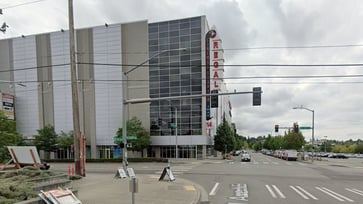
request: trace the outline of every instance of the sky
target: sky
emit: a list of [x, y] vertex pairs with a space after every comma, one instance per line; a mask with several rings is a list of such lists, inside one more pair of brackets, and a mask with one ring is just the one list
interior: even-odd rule
[[[147, 20], [151, 23], [156, 22], [205, 15], [210, 26], [215, 26], [223, 42], [225, 65], [234, 65], [225, 67], [224, 77], [229, 91], [251, 91], [253, 87], [262, 87], [262, 106], [252, 106], [252, 95], [231, 95], [233, 121], [240, 135], [252, 137], [283, 134], [286, 129], [281, 128], [279, 133], [274, 133], [274, 127], [277, 123], [281, 127], [291, 127], [295, 121], [301, 126], [312, 127], [312, 117], [314, 112], [315, 139], [321, 140], [325, 138], [338, 140], [363, 139], [363, 109], [361, 104], [363, 100], [363, 66], [347, 66], [347, 64], [363, 64], [363, 1], [353, 0], [158, 0], [74, 0], [75, 28], [82, 28], [108, 24]], [[0, 39], [9, 38], [68, 29], [68, 0], [1, 0], [0, 5], [4, 15], [0, 15], [0, 23], [5, 22], [10, 26], [5, 34], [0, 33]], [[307, 141], [311, 140], [311, 130], [301, 130]], [[331, 64], [340, 66], [310, 66]], [[292, 109], [301, 106], [310, 109]], [[287, 65], [310, 65], [308, 66], [285, 66]], [[252, 66], [236, 66], [238, 65], [254, 65]]]

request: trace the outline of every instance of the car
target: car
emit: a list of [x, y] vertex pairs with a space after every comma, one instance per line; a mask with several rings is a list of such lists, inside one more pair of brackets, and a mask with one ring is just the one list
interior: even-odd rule
[[233, 156], [239, 156], [241, 152], [240, 150], [237, 150], [233, 152]]
[[327, 157], [330, 158], [337, 158], [344, 159], [348, 159], [348, 157], [343, 154], [331, 154]]
[[241, 157], [241, 161], [244, 162], [250, 162], [251, 161], [251, 157], [250, 154], [246, 153], [243, 153]]

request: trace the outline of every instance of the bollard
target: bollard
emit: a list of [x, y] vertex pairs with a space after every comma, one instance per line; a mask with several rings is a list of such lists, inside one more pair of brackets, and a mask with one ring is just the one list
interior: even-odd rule
[[72, 164], [72, 170], [71, 168], [72, 174], [73, 177], [75, 174], [74, 164]]
[[68, 174], [69, 178], [71, 174], [71, 166], [72, 165], [68, 164]]

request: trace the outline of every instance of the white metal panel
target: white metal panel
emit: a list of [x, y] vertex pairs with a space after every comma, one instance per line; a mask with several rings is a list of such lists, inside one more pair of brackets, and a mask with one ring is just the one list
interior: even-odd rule
[[[113, 138], [116, 134], [117, 130], [122, 127], [122, 70], [121, 66], [94, 65], [95, 89], [96, 123], [96, 145], [114, 145]], [[93, 29], [94, 51], [94, 63], [113, 64], [122, 64], [121, 53], [121, 25], [112, 25], [107, 27], [103, 26], [97, 27]]]
[[53, 81], [54, 103], [54, 128], [57, 133], [63, 131], [67, 133], [73, 129], [73, 116], [72, 103], [71, 80], [70, 67], [69, 32], [65, 31], [66, 32], [58, 32], [50, 34], [51, 47], [51, 55], [53, 67], [52, 68]]
[[[208, 136], [194, 135], [185, 135], [181, 136], [177, 136], [177, 144], [180, 145], [211, 145], [210, 140]], [[151, 136], [151, 142], [153, 146], [164, 145], [175, 145], [176, 143], [176, 138], [173, 134], [173, 136]]]
[[39, 112], [38, 93], [39, 87], [37, 81], [37, 74], [36, 51], [36, 47], [35, 36], [27, 36], [25, 37], [13, 39], [14, 75], [14, 80], [22, 82], [26, 85], [25, 87], [21, 86], [15, 86], [15, 111], [17, 124], [17, 128], [18, 132], [25, 136], [29, 136], [36, 135], [39, 128], [40, 130]]

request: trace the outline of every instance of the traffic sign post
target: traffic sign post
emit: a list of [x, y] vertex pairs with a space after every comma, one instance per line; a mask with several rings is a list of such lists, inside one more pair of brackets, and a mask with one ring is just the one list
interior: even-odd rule
[[[114, 143], [117, 144], [123, 142], [123, 138], [121, 137], [119, 137], [115, 136], [114, 139]], [[135, 136], [127, 136], [126, 139], [129, 140], [137, 140], [137, 137]]]

